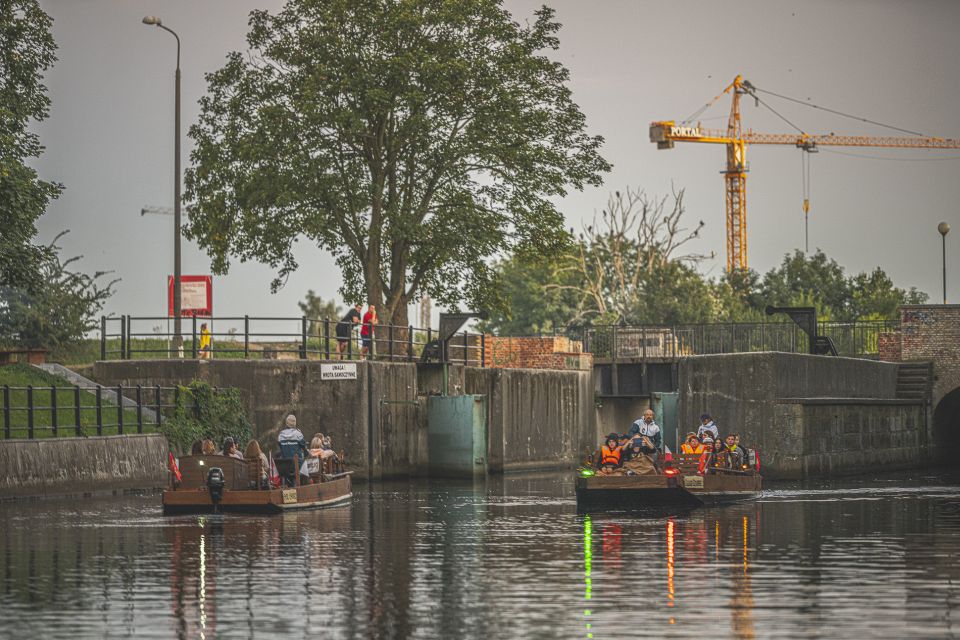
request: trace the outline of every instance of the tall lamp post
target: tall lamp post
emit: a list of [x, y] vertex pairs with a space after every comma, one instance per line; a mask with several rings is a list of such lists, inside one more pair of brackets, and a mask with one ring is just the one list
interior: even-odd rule
[[947, 304], [946, 281], [946, 270], [945, 247], [945, 239], [947, 234], [950, 230], [950, 226], [946, 221], [940, 222], [937, 228], [942, 237], [943, 282], [943, 304]]
[[155, 16], [147, 16], [142, 19], [143, 24], [158, 27], [170, 33], [176, 38], [177, 46], [177, 61], [175, 75], [175, 124], [174, 128], [175, 140], [175, 160], [174, 164], [175, 172], [174, 199], [174, 277], [173, 290], [174, 340], [173, 348], [177, 355], [182, 354], [183, 341], [181, 327], [181, 181], [180, 112], [181, 76], [180, 63], [180, 40], [178, 35], [171, 29], [163, 25], [161, 19]]

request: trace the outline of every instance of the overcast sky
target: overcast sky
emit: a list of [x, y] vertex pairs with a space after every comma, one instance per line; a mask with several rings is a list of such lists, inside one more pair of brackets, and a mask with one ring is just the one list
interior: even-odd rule
[[[631, 185], [661, 196], [674, 187], [686, 189], [688, 223], [707, 222], [695, 251], [717, 255], [702, 266], [707, 275], [720, 276], [724, 262], [723, 147], [680, 143], [674, 150], [658, 151], [648, 140], [648, 125], [653, 120], [683, 119], [723, 89], [739, 72], [758, 87], [929, 135], [960, 138], [960, 37], [960, 1], [795, 1], [689, 2], [554, 0], [562, 28], [557, 58], [571, 70], [573, 97], [586, 114], [590, 131], [607, 139], [601, 153], [615, 166], [602, 187], [573, 193], [558, 203], [570, 225], [577, 228], [605, 203], [609, 191]], [[140, 216], [143, 205], [172, 206], [174, 38], [165, 32], [139, 23], [145, 14], [158, 14], [182, 39], [184, 132], [198, 117], [197, 101], [206, 89], [203, 75], [220, 67], [229, 51], [244, 48], [248, 13], [253, 8], [280, 9], [282, 0], [40, 0], [53, 19], [60, 60], [46, 78], [53, 104], [50, 118], [37, 128], [47, 149], [37, 166], [43, 178], [62, 182], [67, 190], [39, 222], [41, 239], [48, 240], [64, 228], [72, 231], [62, 242], [67, 255], [83, 254], [83, 270], [111, 270], [122, 279], [106, 311], [144, 316], [165, 314], [165, 281], [172, 268], [172, 220], [168, 216]], [[900, 287], [916, 286], [939, 302], [941, 295], [941, 245], [936, 223], [946, 219], [955, 229], [947, 238], [948, 299], [960, 303], [960, 151], [850, 149], [822, 152], [812, 157], [810, 241], [853, 273], [881, 266]], [[801, 152], [792, 147], [749, 147], [750, 171], [747, 184], [749, 265], [762, 273], [780, 263], [784, 254], [803, 247]], [[215, 315], [300, 315], [296, 304], [310, 287], [325, 298], [336, 297], [341, 276], [329, 255], [302, 241], [296, 251], [301, 268], [276, 295], [268, 290], [273, 274], [267, 265], [234, 263], [228, 275], [214, 278]], [[892, 132], [773, 99], [768, 102], [807, 132], [884, 135]], [[766, 132], [789, 132], [786, 124], [745, 98], [743, 127]], [[209, 274], [209, 259], [193, 245], [184, 241], [183, 273]], [[725, 98], [704, 115], [704, 126], [722, 127], [730, 102]], [[527, 19], [542, 2], [507, 1], [517, 20]], [[184, 167], [190, 142], [184, 136]]]

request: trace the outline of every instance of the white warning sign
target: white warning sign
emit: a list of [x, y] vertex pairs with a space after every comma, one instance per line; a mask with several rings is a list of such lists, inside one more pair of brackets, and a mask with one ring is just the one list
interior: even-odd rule
[[357, 380], [357, 367], [356, 363], [335, 363], [333, 364], [321, 364], [321, 380]]

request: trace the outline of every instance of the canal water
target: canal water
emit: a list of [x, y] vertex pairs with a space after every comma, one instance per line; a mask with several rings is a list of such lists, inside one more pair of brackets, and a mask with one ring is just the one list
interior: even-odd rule
[[473, 484], [421, 481], [357, 486], [352, 506], [271, 517], [220, 516], [163, 518], [155, 495], [0, 504], [3, 546], [0, 563], [0, 637], [318, 638], [603, 638], [626, 637], [753, 638], [953, 638], [960, 632], [960, 475], [944, 472], [918, 472], [876, 478], [772, 487], [755, 503], [672, 514], [578, 516], [570, 474], [512, 476]]

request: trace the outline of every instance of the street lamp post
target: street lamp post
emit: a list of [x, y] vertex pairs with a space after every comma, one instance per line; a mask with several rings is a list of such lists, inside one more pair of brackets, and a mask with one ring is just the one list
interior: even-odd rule
[[170, 33], [176, 38], [177, 46], [177, 61], [175, 75], [175, 149], [174, 222], [174, 283], [173, 290], [174, 340], [173, 348], [176, 354], [181, 355], [183, 342], [181, 327], [181, 179], [181, 164], [180, 130], [181, 124], [180, 109], [181, 81], [180, 58], [180, 40], [178, 35], [171, 29], [163, 25], [161, 19], [155, 16], [145, 16], [142, 21], [144, 24], [158, 27]]
[[945, 247], [945, 239], [947, 234], [950, 230], [950, 226], [946, 221], [940, 222], [937, 228], [942, 237], [942, 248], [943, 282], [943, 304], [947, 304], [946, 281], [946, 270]]

